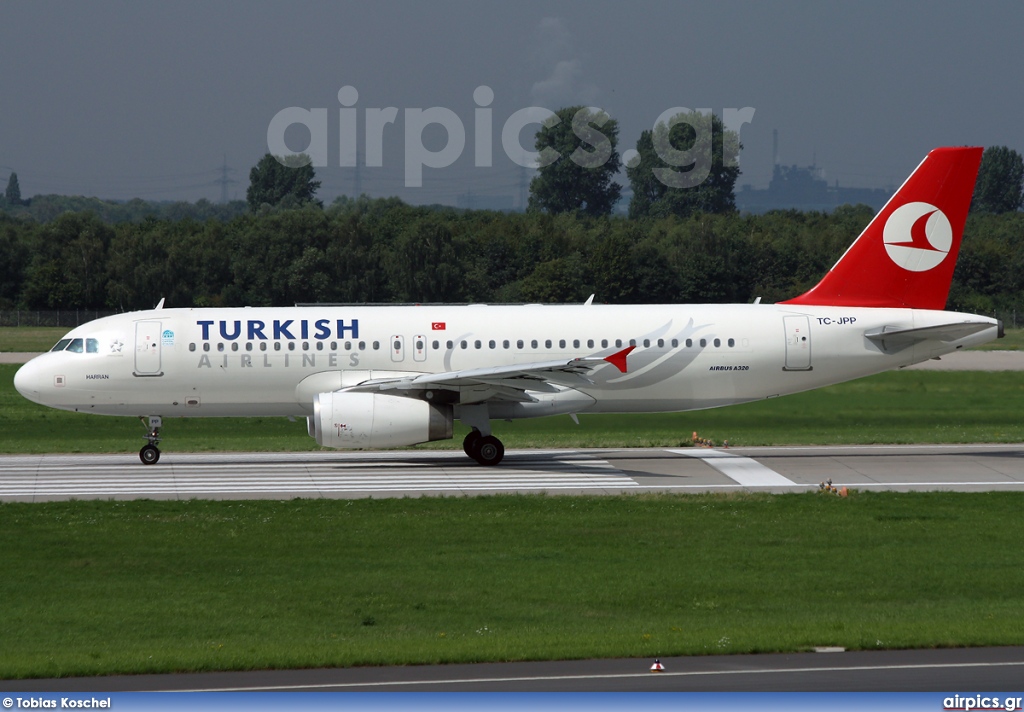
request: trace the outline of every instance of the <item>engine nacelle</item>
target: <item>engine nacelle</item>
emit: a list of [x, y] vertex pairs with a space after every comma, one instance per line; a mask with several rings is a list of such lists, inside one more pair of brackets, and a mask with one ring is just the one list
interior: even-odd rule
[[375, 393], [351, 392], [325, 392], [317, 395], [313, 401], [314, 415], [308, 419], [309, 432], [321, 446], [348, 449], [401, 447], [435, 440], [450, 439], [453, 435], [453, 410], [451, 405], [433, 403], [413, 398]]

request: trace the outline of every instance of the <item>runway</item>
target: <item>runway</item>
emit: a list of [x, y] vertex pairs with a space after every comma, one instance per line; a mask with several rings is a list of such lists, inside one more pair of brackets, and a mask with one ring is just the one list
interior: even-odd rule
[[736, 491], [797, 492], [817, 489], [822, 481], [856, 490], [930, 491], [1024, 491], [1024, 445], [942, 445], [791, 447], [721, 449], [692, 448], [597, 450], [510, 450], [499, 467], [481, 467], [457, 451], [425, 451], [289, 453], [165, 453], [159, 465], [143, 466], [135, 455], [56, 455], [0, 456], [0, 500], [31, 502], [76, 499], [264, 499], [459, 496], [500, 493], [613, 494], [648, 492], [721, 492]]
[[915, 691], [1020, 692], [1024, 666], [1024, 647], [993, 648], [712, 656], [661, 659], [666, 671], [650, 673], [650, 659], [624, 659], [383, 667], [122, 676], [33, 680], [0, 681], [4, 692], [31, 691], [70, 692], [166, 691], [231, 691], [292, 692], [296, 691], [403, 692], [505, 692], [686, 692], [709, 691], [751, 692], [784, 691]]

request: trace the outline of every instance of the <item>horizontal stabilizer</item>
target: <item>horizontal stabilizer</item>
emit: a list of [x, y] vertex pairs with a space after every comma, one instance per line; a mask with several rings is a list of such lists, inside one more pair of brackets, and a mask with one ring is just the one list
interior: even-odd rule
[[896, 353], [923, 341], [931, 340], [946, 343], [952, 342], [972, 335], [993, 327], [992, 323], [976, 322], [960, 322], [949, 324], [919, 328], [905, 329], [887, 327], [876, 332], [865, 333], [865, 337], [877, 343], [885, 353]]

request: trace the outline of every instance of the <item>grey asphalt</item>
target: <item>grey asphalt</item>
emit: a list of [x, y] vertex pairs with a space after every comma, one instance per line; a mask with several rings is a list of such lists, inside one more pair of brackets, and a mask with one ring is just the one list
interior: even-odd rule
[[598, 495], [650, 492], [688, 493], [741, 491], [794, 492], [815, 490], [829, 480], [836, 489], [914, 491], [1024, 491], [1024, 444], [973, 445], [826, 446], [717, 449], [694, 448], [599, 450], [513, 450], [498, 467], [481, 467], [458, 451], [429, 451], [278, 453], [165, 453], [158, 465], [143, 466], [136, 455], [0, 455], [0, 500], [31, 502], [76, 499], [261, 499], [450, 496], [502, 493], [594, 494]]
[[702, 691], [756, 692], [775, 691], [886, 691], [1011, 692], [1024, 690], [1024, 647], [910, 650], [684, 657], [660, 659], [666, 671], [658, 673], [649, 672], [654, 659], [623, 659], [300, 670], [258, 671], [0, 681], [0, 692], [38, 691], [57, 692], [199, 691], [365, 691], [417, 692], [432, 691], [533, 691], [540, 692], [573, 691], [667, 692]]

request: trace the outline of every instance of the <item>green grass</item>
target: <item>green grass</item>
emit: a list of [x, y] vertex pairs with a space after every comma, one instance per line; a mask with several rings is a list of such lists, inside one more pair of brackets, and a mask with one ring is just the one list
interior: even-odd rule
[[47, 351], [71, 329], [67, 327], [0, 327], [0, 352], [26, 352], [35, 353]]
[[1024, 329], [1018, 328], [1006, 328], [1004, 338], [992, 341], [974, 348], [978, 350], [992, 351], [990, 350], [1006, 350], [1015, 351], [1024, 350]]
[[[1016, 372], [947, 372], [897, 371], [797, 395], [715, 410], [671, 414], [581, 415], [578, 427], [567, 416], [493, 423], [494, 431], [508, 447], [655, 447], [688, 444], [693, 431], [720, 444], [727, 439], [731, 445], [1024, 442], [1024, 378]], [[70, 413], [39, 406], [24, 399], [13, 389], [13, 376], [18, 366], [0, 365], [0, 453], [60, 452], [131, 452], [141, 447], [145, 429], [137, 420]], [[284, 418], [166, 419], [162, 432], [165, 451], [300, 451], [317, 449], [302, 418], [293, 424]], [[466, 429], [457, 424], [456, 439], [419, 447], [459, 448]]]
[[0, 678], [184, 671], [789, 651], [827, 644], [857, 649], [1021, 644], [1024, 634], [1024, 493], [857, 493], [845, 499], [817, 494], [593, 497], [498, 496], [469, 498], [212, 502], [83, 502], [0, 505], [0, 599], [3, 603]]

